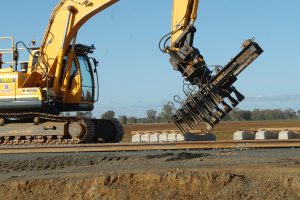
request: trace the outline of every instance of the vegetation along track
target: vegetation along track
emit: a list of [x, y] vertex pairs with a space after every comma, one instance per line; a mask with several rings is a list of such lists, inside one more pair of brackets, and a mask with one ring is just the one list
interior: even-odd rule
[[250, 141], [231, 141], [197, 142], [187, 142], [165, 143], [129, 143], [107, 144], [88, 144], [66, 145], [16, 145], [14, 146], [0, 145], [0, 154], [21, 153], [48, 153], [71, 152], [102, 152], [125, 151], [137, 151], [160, 150], [172, 150], [195, 149], [240, 149], [263, 148], [300, 148], [300, 140], [262, 140], [260, 141], [254, 140]]

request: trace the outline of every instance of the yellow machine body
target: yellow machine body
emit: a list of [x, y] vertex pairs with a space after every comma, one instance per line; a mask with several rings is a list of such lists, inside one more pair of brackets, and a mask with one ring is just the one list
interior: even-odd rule
[[[78, 51], [79, 48], [74, 47], [74, 52], [77, 51], [78, 55], [70, 52], [66, 54], [65, 58], [63, 59], [63, 63], [61, 76], [58, 81], [60, 86], [60, 91], [64, 92], [60, 99], [59, 98], [60, 105], [54, 103], [53, 105], [47, 105], [47, 92], [50, 93], [50, 89], [46, 87], [41, 87], [36, 82], [41, 76], [41, 74], [36, 72], [33, 66], [34, 58], [31, 56], [28, 63], [26, 63], [26, 68], [19, 71], [16, 71], [11, 67], [0, 69], [0, 108], [2, 112], [25, 112], [40, 111], [49, 113], [53, 113], [65, 111], [92, 110], [95, 99], [95, 84], [96, 84], [93, 73], [94, 69], [92, 67], [88, 57], [83, 52], [90, 48], [86, 46], [79, 46], [82, 48], [88, 48], [84, 50]], [[54, 106], [58, 106], [59, 110], [55, 110]], [[28, 79], [28, 77], [32, 77], [35, 76], [34, 79]], [[28, 80], [35, 80], [32, 82], [28, 82]], [[90, 85], [86, 85], [88, 81]]]
[[[71, 111], [92, 111], [98, 98], [98, 88], [97, 61], [90, 56], [95, 49], [93, 45], [89, 46], [76, 43], [78, 31], [90, 18], [117, 2], [119, 0], [60, 0], [51, 16], [40, 47], [29, 48], [21, 41], [14, 44], [13, 39], [11, 49], [7, 51], [0, 48], [0, 124], [6, 134], [0, 135], [0, 144], [4, 142], [10, 143], [12, 140], [28, 142], [36, 141], [40, 137], [44, 141], [52, 141], [61, 142], [65, 139], [82, 143], [88, 143], [96, 141], [100, 138], [108, 142], [121, 140], [123, 132], [119, 125], [112, 120], [89, 119], [78, 117], [69, 117], [59, 116], [60, 112]], [[237, 76], [264, 51], [253, 40], [248, 40], [244, 43], [242, 51], [223, 68], [218, 65], [213, 72], [209, 68], [200, 52], [193, 44], [196, 29], [194, 25], [197, 15], [199, 0], [173, 0], [172, 30], [160, 40], [159, 45], [161, 51], [170, 55], [170, 62], [174, 70], [179, 71], [185, 80], [184, 92], [186, 96], [183, 101], [180, 97], [173, 99], [180, 104], [178, 109], [171, 101], [170, 103], [175, 113], [170, 117], [182, 133], [188, 133], [190, 129], [196, 128], [197, 123], [203, 122], [207, 124], [208, 132], [217, 124], [226, 117], [228, 113], [245, 98], [232, 84], [237, 80]], [[9, 134], [15, 131], [14, 127], [9, 128], [6, 123], [18, 119], [22, 122], [33, 120], [37, 126], [41, 119], [52, 122], [56, 125], [48, 126], [38, 126], [34, 129], [39, 137], [34, 133], [18, 137]], [[28, 61], [18, 63], [21, 43], [30, 54]], [[12, 62], [3, 63], [3, 55], [7, 53], [12, 53]], [[38, 135], [46, 129], [49, 135]], [[77, 128], [70, 127], [71, 123], [78, 124]], [[53, 122], [63, 122], [62, 126]], [[4, 64], [9, 64], [5, 69]], [[51, 134], [55, 132], [55, 137]]]
[[197, 15], [199, 0], [173, 0], [172, 23], [172, 27], [171, 44], [171, 48], [177, 49], [173, 46], [176, 42], [176, 40], [180, 37], [183, 32], [189, 25], [193, 25], [196, 19], [197, 19]]
[[0, 69], [0, 99], [1, 111], [3, 112], [7, 111], [8, 112], [17, 112], [25, 109], [29, 111], [33, 109], [36, 110], [40, 110], [42, 107], [42, 102], [43, 100], [41, 88], [37, 87], [33, 87], [23, 88], [21, 87], [24, 81], [30, 75], [20, 72], [14, 72], [11, 67], [6, 69]]
[[[17, 71], [17, 66], [12, 66], [5, 69], [0, 69], [0, 110], [7, 112], [22, 112], [35, 111], [49, 113], [59, 113], [65, 111], [89, 111], [93, 109], [93, 105], [96, 100], [96, 82], [97, 78], [96, 69], [92, 67], [97, 62], [90, 62], [89, 54], [93, 52], [93, 47], [82, 45], [76, 45], [76, 41], [77, 33], [83, 24], [95, 15], [118, 1], [119, 0], [61, 0], [54, 10], [51, 16], [40, 47], [31, 49], [30, 57], [21, 70]], [[195, 21], [198, 5], [198, 0], [173, 0], [173, 6], [172, 27], [171, 49], [175, 52], [178, 48], [173, 46], [172, 43], [176, 41], [189, 24]], [[19, 53], [13, 50], [18, 48], [18, 43], [14, 48], [14, 43], [12, 43], [12, 56], [14, 57]]]

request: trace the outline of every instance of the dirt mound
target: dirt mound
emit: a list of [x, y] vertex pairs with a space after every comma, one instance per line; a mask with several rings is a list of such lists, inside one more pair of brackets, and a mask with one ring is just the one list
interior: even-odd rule
[[300, 199], [300, 177], [285, 177], [272, 175], [260, 176], [237, 174], [230, 172], [219, 172], [215, 171], [209, 172], [204, 172], [192, 170], [174, 170], [163, 173], [156, 173], [152, 172], [144, 173], [121, 173], [99, 174], [92, 176], [80, 175], [56, 178], [49, 178], [26, 180], [16, 180], [0, 184], [0, 195], [6, 199], [66, 199], [145, 199], [221, 199]]

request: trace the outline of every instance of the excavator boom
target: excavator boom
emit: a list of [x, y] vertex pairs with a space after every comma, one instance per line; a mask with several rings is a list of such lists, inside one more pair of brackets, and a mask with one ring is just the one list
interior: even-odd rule
[[175, 44], [177, 44], [176, 40], [181, 36], [183, 32], [189, 25], [193, 25], [197, 18], [198, 5], [199, 1], [200, 0], [173, 0], [173, 8], [172, 21], [172, 25], [171, 46], [172, 48], [176, 48]]

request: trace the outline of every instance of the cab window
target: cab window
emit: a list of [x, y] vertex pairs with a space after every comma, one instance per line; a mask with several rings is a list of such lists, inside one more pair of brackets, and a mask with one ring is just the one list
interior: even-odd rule
[[93, 101], [94, 89], [94, 87], [92, 75], [93, 75], [89, 64], [86, 56], [77, 56], [78, 62], [80, 67], [82, 84], [82, 95], [81, 100], [84, 101], [89, 102]]

